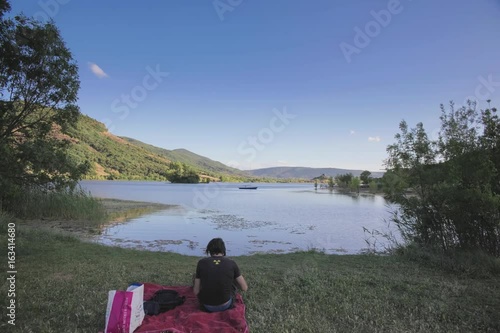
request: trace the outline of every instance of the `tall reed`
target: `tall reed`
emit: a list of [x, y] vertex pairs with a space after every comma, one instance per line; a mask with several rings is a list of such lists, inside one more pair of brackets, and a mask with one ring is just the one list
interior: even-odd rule
[[106, 212], [99, 199], [95, 198], [80, 188], [72, 190], [70, 189], [59, 191], [51, 191], [47, 192], [36, 189], [26, 189], [17, 191], [9, 205], [3, 208], [18, 218], [29, 219], [37, 219], [41, 218], [50, 219], [78, 220], [95, 221], [102, 221], [106, 219]]

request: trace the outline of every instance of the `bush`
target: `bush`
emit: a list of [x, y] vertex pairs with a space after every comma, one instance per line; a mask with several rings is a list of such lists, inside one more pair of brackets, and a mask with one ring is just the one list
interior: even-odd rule
[[453, 103], [448, 113], [442, 106], [441, 129], [438, 139], [433, 141], [429, 139], [422, 123], [417, 124], [416, 128], [410, 129], [404, 120], [400, 125], [401, 133], [395, 136], [397, 142], [387, 148], [389, 157], [386, 163], [390, 170], [384, 176], [384, 189], [388, 198], [400, 206], [399, 212], [395, 213], [393, 219], [406, 241], [430, 248], [438, 247], [443, 251], [467, 250], [475, 253], [479, 251], [500, 257], [500, 122], [495, 109], [478, 112], [472, 102], [468, 106], [455, 110]]

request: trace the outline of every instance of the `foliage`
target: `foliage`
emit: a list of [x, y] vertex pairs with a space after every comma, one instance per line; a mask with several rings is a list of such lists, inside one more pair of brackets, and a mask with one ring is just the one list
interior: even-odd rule
[[393, 170], [387, 170], [383, 177], [381, 178], [381, 182], [382, 188], [388, 198], [392, 198], [401, 194], [408, 192], [408, 187], [405, 177], [399, 176], [405, 173], [405, 169], [401, 170], [401, 169], [396, 172]]
[[353, 177], [349, 185], [350, 190], [359, 192], [359, 187], [360, 189], [361, 182], [360, 178], [356, 177]]
[[8, 1], [6, 0], [0, 0], [0, 20], [3, 17], [4, 13], [9, 12], [11, 8], [11, 7]]
[[[3, 190], [0, 199], [3, 204], [8, 206], [14, 203], [9, 199], [11, 192], [19, 188], [35, 186], [46, 189], [60, 189], [75, 183], [88, 167], [85, 163], [79, 164], [73, 163], [66, 153], [69, 143], [67, 139], [54, 136], [55, 130], [66, 127], [75, 121], [79, 111], [76, 103], [79, 86], [78, 69], [56, 26], [52, 23], [41, 23], [19, 14], [13, 18], [0, 17], [0, 154], [0, 186]], [[9, 8], [9, 4], [3, 0], [0, 6], [0, 15]]]
[[334, 180], [332, 176], [331, 175], [328, 179], [328, 186], [331, 191], [333, 189], [335, 184]]
[[171, 162], [169, 165], [169, 170], [170, 168], [168, 179], [173, 183], [199, 183], [200, 179], [199, 175], [191, 168], [185, 164], [178, 162]]
[[364, 185], [365, 184], [369, 184], [372, 179], [371, 176], [371, 172], [366, 170], [362, 172], [359, 178], [360, 178]]
[[336, 182], [339, 187], [344, 188], [348, 188], [350, 185], [353, 178], [354, 177], [352, 173], [347, 173], [345, 174], [340, 174], [335, 177]]
[[[394, 219], [406, 240], [427, 246], [437, 246], [446, 251], [455, 249], [480, 250], [495, 256], [500, 256], [500, 206], [499, 175], [500, 123], [495, 109], [478, 111], [474, 102], [456, 110], [452, 102], [448, 112], [441, 105], [441, 128], [438, 139], [433, 141], [429, 139], [422, 123], [417, 124], [417, 128], [409, 129], [405, 121], [401, 121], [400, 128], [401, 132], [395, 136], [397, 142], [387, 147], [389, 156], [386, 163], [390, 170], [383, 178], [387, 197], [401, 206], [401, 211], [394, 214]], [[407, 188], [413, 190], [409, 194]]]
[[88, 193], [80, 189], [68, 189], [57, 191], [44, 192], [37, 188], [27, 189], [23, 188], [11, 194], [13, 199], [16, 204], [8, 209], [12, 214], [19, 218], [28, 219], [53, 219], [76, 220], [101, 221], [105, 220], [106, 214], [103, 207], [98, 199], [94, 198]]

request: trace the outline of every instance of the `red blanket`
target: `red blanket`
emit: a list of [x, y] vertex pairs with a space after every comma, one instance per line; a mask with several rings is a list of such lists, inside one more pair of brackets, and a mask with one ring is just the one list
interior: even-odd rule
[[245, 307], [241, 295], [237, 294], [234, 307], [222, 312], [210, 313], [200, 310], [200, 306], [197, 298], [194, 294], [191, 286], [165, 286], [154, 284], [144, 283], [144, 300], [151, 299], [154, 293], [160, 289], [167, 289], [176, 290], [180, 295], [186, 297], [184, 304], [166, 312], [155, 316], [146, 316], [142, 324], [134, 333], [208, 333], [212, 332], [221, 333], [247, 333], [249, 332], [245, 317]]

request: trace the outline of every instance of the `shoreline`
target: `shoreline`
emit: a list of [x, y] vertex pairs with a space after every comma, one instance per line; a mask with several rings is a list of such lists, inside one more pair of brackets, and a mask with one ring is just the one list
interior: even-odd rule
[[66, 233], [85, 239], [99, 234], [104, 228], [114, 224], [122, 223], [134, 218], [164, 210], [172, 209], [180, 206], [165, 204], [148, 202], [95, 197], [99, 200], [107, 214], [107, 220], [97, 222], [80, 219], [76, 220], [52, 219], [21, 219], [17, 222], [22, 226], [38, 229], [47, 229], [59, 232]]

